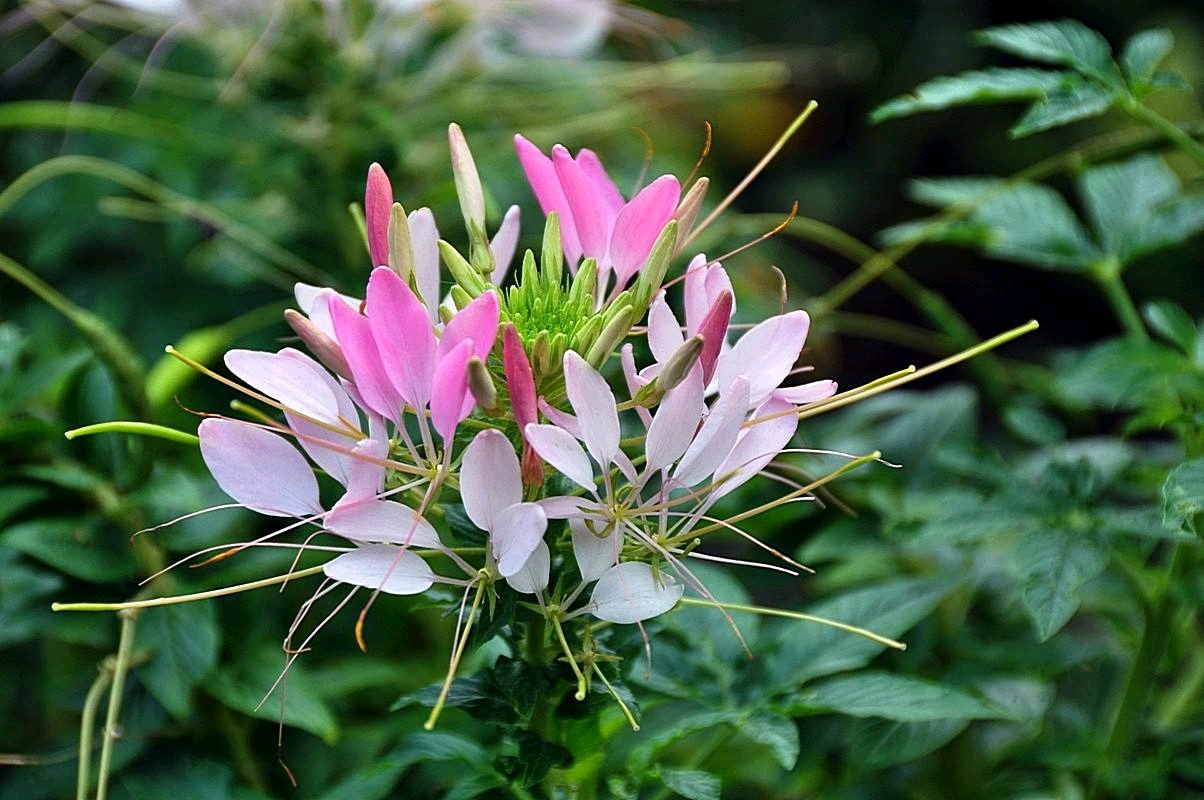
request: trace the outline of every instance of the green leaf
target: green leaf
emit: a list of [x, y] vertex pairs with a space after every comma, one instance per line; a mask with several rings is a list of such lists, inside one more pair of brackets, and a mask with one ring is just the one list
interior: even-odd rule
[[943, 208], [961, 204], [974, 205], [991, 193], [1004, 187], [1004, 179], [993, 176], [952, 176], [954, 177], [923, 178], [910, 181], [908, 185], [908, 196], [913, 200], [937, 208]]
[[[747, 649], [756, 652], [761, 619], [757, 614], [730, 614], [730, 622], [719, 609], [696, 606], [678, 608], [668, 619], [666, 624], [689, 643], [689, 651], [705, 669], [730, 675], [730, 665], [747, 663]], [[722, 570], [707, 564], [691, 565], [691, 571], [717, 601], [746, 605], [752, 602], [747, 592], [739, 581], [734, 578], [730, 570]], [[733, 630], [733, 625], [740, 631], [740, 639]], [[692, 589], [690, 595], [698, 595]]]
[[961, 720], [1003, 718], [1008, 716], [1003, 710], [981, 699], [955, 688], [901, 675], [868, 671], [828, 679], [817, 684], [801, 699], [801, 707], [821, 711], [830, 711], [857, 717], [873, 717], [909, 722], [954, 719]]
[[1058, 90], [1066, 83], [1067, 73], [1030, 68], [1018, 69], [995, 69], [968, 71], [952, 76], [939, 77], [922, 84], [908, 94], [893, 99], [875, 109], [871, 114], [871, 120], [874, 124], [890, 119], [927, 111], [932, 111], [958, 105], [1041, 99]]
[[1064, 19], [1026, 24], [1012, 24], [979, 31], [975, 36], [979, 43], [1018, 56], [1040, 62], [1067, 66], [1109, 85], [1116, 85], [1120, 79], [1112, 59], [1111, 47], [1101, 34], [1074, 20]]
[[1025, 609], [1033, 622], [1040, 642], [1048, 640], [1073, 616], [1080, 603], [1079, 590], [1083, 584], [1099, 575], [1108, 564], [1108, 553], [1084, 532], [1054, 529], [1032, 531], [1017, 542], [1011, 557], [1012, 567], [1024, 580], [1022, 599]]
[[1200, 516], [1204, 509], [1204, 457], [1182, 463], [1172, 470], [1162, 487], [1163, 507], [1163, 524], [1173, 530], [1188, 530], [1198, 535], [1204, 535], [1204, 528], [1201, 524]]
[[228, 767], [214, 762], [203, 761], [198, 763], [187, 763], [156, 767], [148, 772], [134, 772], [128, 775], [123, 773], [121, 785], [133, 800], [178, 800], [183, 797], [192, 800], [232, 800], [233, 774]]
[[40, 518], [12, 526], [0, 538], [0, 543], [24, 553], [53, 567], [70, 576], [95, 583], [111, 583], [131, 579], [138, 573], [132, 558], [127, 538], [116, 535], [95, 521], [83, 518]]
[[933, 752], [950, 741], [969, 725], [969, 719], [943, 719], [909, 722], [875, 718], [860, 718], [853, 721], [849, 735], [849, 758], [856, 766], [863, 769], [873, 769], [907, 763]]
[[238, 661], [210, 673], [202, 685], [206, 691], [223, 704], [237, 712], [260, 719], [277, 722], [312, 733], [330, 744], [338, 737], [338, 726], [333, 714], [314, 689], [300, 661], [294, 661], [288, 669], [288, 673], [270, 698], [269, 694], [285, 666], [285, 656], [277, 648], [265, 647], [251, 647]]
[[1199, 335], [1195, 322], [1182, 306], [1170, 300], [1158, 300], [1147, 303], [1143, 308], [1143, 316], [1153, 331], [1180, 348], [1184, 354], [1190, 357], [1194, 353]]
[[542, 782], [553, 768], [566, 766], [572, 763], [572, 753], [563, 746], [548, 741], [532, 731], [521, 729], [515, 729], [512, 734], [518, 745], [518, 756], [502, 758], [504, 772], [517, 780], [525, 787], [534, 786]]
[[799, 731], [793, 719], [776, 714], [762, 713], [755, 715], [740, 723], [739, 730], [743, 735], [756, 742], [768, 746], [778, 764], [785, 770], [792, 770], [796, 765], [800, 750]]
[[394, 788], [402, 773], [414, 765], [425, 762], [461, 761], [479, 770], [476, 774], [489, 778], [493, 786], [500, 779], [489, 766], [490, 760], [489, 754], [473, 741], [458, 735], [439, 731], [415, 731], [408, 734], [399, 747], [375, 760], [368, 766], [359, 770], [322, 795], [319, 800], [344, 800], [349, 797], [358, 800], [378, 800], [395, 796]]
[[1175, 198], [1158, 209], [1148, 218], [1144, 227], [1140, 229], [1132, 250], [1125, 255], [1130, 259], [1180, 244], [1204, 230], [1204, 196], [1192, 195]]
[[173, 605], [146, 610], [139, 620], [135, 645], [151, 651], [151, 660], [135, 672], [153, 696], [178, 720], [185, 720], [190, 713], [192, 689], [216, 664], [220, 641], [214, 605], [210, 600]]
[[[778, 646], [765, 657], [768, 688], [789, 691], [813, 678], [859, 668], [870, 662], [885, 646], [858, 636], [817, 624], [790, 622], [779, 627]], [[898, 637], [923, 619], [952, 591], [956, 584], [922, 579], [906, 579], [852, 591], [806, 609], [808, 613], [867, 628], [883, 636]]]
[[1050, 95], [1045, 99], [1032, 105], [1008, 133], [1014, 138], [1020, 138], [1067, 124], [1095, 117], [1104, 113], [1123, 97], [1118, 90], [1091, 84], [1080, 83], [1070, 85]]
[[1152, 29], [1137, 33], [1128, 40], [1121, 53], [1120, 62], [1127, 77], [1131, 90], [1139, 97], [1148, 90], [1150, 81], [1159, 65], [1172, 49], [1174, 42], [1171, 32], [1165, 29]]
[[8, 485], [0, 488], [0, 526], [18, 514], [26, 508], [45, 499], [50, 494], [45, 488], [26, 485]]
[[985, 250], [992, 255], [1044, 268], [1078, 271], [1086, 269], [1098, 256], [1098, 250], [1087, 236], [1079, 221], [1060, 194], [1044, 185], [1020, 183], [987, 200], [972, 216], [972, 220], [992, 229], [992, 236]]
[[0, 647], [37, 638], [45, 634], [44, 628], [51, 614], [48, 597], [61, 589], [64, 582], [62, 577], [39, 568], [32, 568], [21, 563], [21, 557], [17, 551], [9, 549], [0, 549]]
[[1158, 231], [1149, 231], [1152, 219], [1157, 214], [1166, 214], [1158, 209], [1180, 195], [1180, 186], [1177, 178], [1158, 156], [1143, 154], [1125, 161], [1096, 167], [1085, 172], [1080, 181], [1080, 189], [1088, 216], [1096, 235], [1106, 252], [1114, 256], [1123, 264], [1137, 255], [1165, 247], [1183, 240], [1204, 225], [1204, 203], [1200, 209], [1199, 218], [1194, 220], [1190, 211], [1176, 213], [1165, 220]]
[[1058, 372], [1057, 389], [1073, 402], [1110, 409], [1121, 408], [1140, 408], [1162, 389], [1182, 379], [1195, 379], [1195, 367], [1191, 361], [1171, 348], [1156, 342], [1139, 341], [1127, 337], [1100, 343], [1079, 356]]
[[722, 787], [720, 779], [714, 775], [700, 770], [680, 769], [661, 767], [658, 776], [665, 786], [678, 795], [689, 800], [720, 800]]

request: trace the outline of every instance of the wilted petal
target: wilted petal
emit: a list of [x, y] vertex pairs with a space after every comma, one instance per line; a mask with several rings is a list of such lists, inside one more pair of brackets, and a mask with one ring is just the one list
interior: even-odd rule
[[393, 195], [391, 185], [387, 176], [380, 164], [374, 162], [370, 165], [366, 184], [364, 212], [371, 261], [374, 267], [388, 264], [388, 224], [393, 202]]
[[554, 211], [558, 214], [562, 245], [572, 270], [581, 259], [582, 251], [571, 211], [551, 160], [530, 142], [520, 135], [515, 135], [515, 146], [520, 162], [533, 191], [545, 215]]
[[398, 393], [417, 409], [425, 408], [430, 398], [432, 375], [435, 359], [436, 341], [429, 320], [429, 312], [400, 277], [390, 269], [377, 267], [370, 277], [367, 290], [366, 315], [385, 371]]
[[672, 609], [680, 599], [685, 588], [663, 572], [657, 575], [648, 564], [641, 562], [624, 562], [613, 567], [600, 577], [591, 597], [590, 612], [599, 619], [620, 624], [631, 624], [655, 617]]
[[471, 411], [475, 402], [468, 388], [468, 376], [467, 363], [472, 354], [473, 341], [465, 339], [440, 360], [434, 371], [430, 400], [431, 423], [445, 443], [449, 446], [456, 427]]
[[736, 442], [748, 408], [748, 380], [743, 376], [736, 376], [714, 402], [710, 411], [690, 446], [679, 462], [673, 477], [686, 487], [693, 486], [713, 473], [731, 452]]
[[543, 540], [543, 535], [547, 528], [547, 518], [540, 504], [528, 502], [515, 504], [503, 509], [498, 515], [490, 536], [491, 547], [496, 561], [499, 574], [508, 578], [520, 571]]
[[532, 594], [543, 590], [547, 587], [550, 575], [550, 552], [547, 544], [540, 540], [525, 564], [516, 572], [507, 578], [507, 582], [514, 590], [524, 594]]
[[613, 461], [620, 445], [620, 430], [615, 399], [605, 379], [578, 354], [570, 349], [564, 356], [564, 366], [566, 393], [577, 417], [583, 438], [590, 453], [600, 465], [605, 466]]
[[[793, 404], [774, 396], [758, 408], [753, 417], [754, 423], [745, 429], [728, 457], [715, 471], [716, 478], [722, 481], [712, 494], [714, 499], [724, 496], [756, 475], [786, 447], [796, 430], [798, 420]], [[763, 418], [765, 422], [754, 422]]]
[[693, 440], [705, 409], [701, 369], [696, 365], [679, 385], [665, 394], [647, 431], [645, 446], [647, 460], [646, 470], [653, 471], [667, 467], [683, 455]]
[[520, 463], [508, 439], [499, 430], [487, 429], [478, 434], [464, 450], [461, 466], [461, 497], [465, 512], [471, 521], [482, 530], [495, 531], [499, 514], [505, 509], [522, 501]]
[[573, 436], [560, 428], [552, 425], [540, 424], [527, 425], [525, 431], [527, 440], [543, 460], [582, 487], [591, 490], [595, 490], [594, 475], [589, 458]]
[[676, 178], [670, 175], [665, 175], [658, 178], [642, 190], [618, 213], [611, 236], [609, 256], [616, 275], [617, 288], [621, 289], [634, 274], [644, 265], [657, 238], [673, 214], [680, 196], [680, 185]]
[[409, 595], [421, 593], [433, 585], [435, 576], [423, 559], [413, 552], [389, 545], [377, 545], [363, 546], [338, 556], [325, 564], [322, 569], [327, 577], [336, 581], [397, 595]]
[[235, 420], [209, 418], [202, 421], [198, 428], [202, 456], [211, 474], [224, 492], [243, 506], [266, 515], [304, 517], [322, 513], [317, 481], [308, 462], [293, 445], [280, 436], [250, 424]]
[[324, 525], [331, 532], [356, 542], [387, 543], [417, 548], [429, 548], [440, 549], [442, 545], [434, 528], [414, 510], [398, 502], [383, 500], [364, 500], [337, 505], [327, 516]]
[[622, 542], [622, 536], [612, 531], [607, 537], [599, 537], [588, 529], [584, 520], [580, 518], [570, 518], [569, 522], [572, 538], [574, 556], [581, 574], [583, 583], [589, 583], [596, 580], [610, 568], [617, 563]]
[[819, 380], [800, 385], [780, 388], [773, 394], [796, 405], [803, 405], [825, 399], [835, 394], [838, 387], [835, 381], [829, 380]]
[[721, 388], [738, 374], [747, 375], [750, 385], [750, 404], [756, 405], [762, 402], [777, 388], [790, 372], [803, 346], [809, 327], [809, 318], [805, 311], [796, 311], [772, 317], [760, 323], [747, 332], [719, 362], [718, 379]]

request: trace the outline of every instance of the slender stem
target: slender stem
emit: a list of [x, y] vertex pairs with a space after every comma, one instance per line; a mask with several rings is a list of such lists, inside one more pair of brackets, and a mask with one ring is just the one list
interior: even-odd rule
[[121, 629], [117, 654], [113, 666], [111, 684], [98, 770], [96, 800], [106, 800], [109, 775], [111, 769], [113, 745], [120, 735], [119, 723], [125, 680], [129, 668], [137, 619], [141, 611], [128, 609], [118, 613], [121, 623]]
[[1109, 261], [1095, 273], [1096, 280], [1104, 291], [1117, 318], [1129, 336], [1138, 340], [1148, 340], [1149, 336], [1133, 301], [1119, 274], [1119, 264]]
[[286, 583], [292, 580], [320, 573], [325, 568], [321, 565], [294, 571], [274, 577], [197, 593], [116, 603], [52, 603], [52, 611], [122, 611], [185, 603], [233, 594], [258, 588]]
[[85, 700], [81, 718], [76, 800], [87, 800], [91, 776], [91, 766], [96, 718], [101, 698], [113, 679], [113, 663], [110, 656], [101, 663], [98, 676], [90, 687]]
[[1199, 163], [1204, 164], [1204, 145], [1198, 142], [1182, 128], [1163, 117], [1151, 109], [1139, 103], [1133, 103], [1127, 109], [1131, 115], [1171, 141], [1181, 150]]
[[467, 645], [472, 627], [482, 598], [486, 588], [483, 580], [479, 585], [462, 632], [456, 645], [448, 672], [436, 702], [427, 720], [424, 724], [424, 728], [429, 731], [433, 729], [440, 715], [449, 694], [454, 677]]
[[199, 438], [195, 435], [156, 424], [133, 421], [111, 421], [89, 425], [66, 431], [63, 436], [70, 440], [82, 436], [106, 433], [125, 433], [155, 437], [184, 444], [199, 445]]

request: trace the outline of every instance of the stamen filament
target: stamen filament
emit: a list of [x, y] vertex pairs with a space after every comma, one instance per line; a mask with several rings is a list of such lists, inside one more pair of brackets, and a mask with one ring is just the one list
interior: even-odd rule
[[704, 607], [719, 607], [727, 611], [740, 611], [768, 616], [776, 616], [817, 623], [858, 635], [888, 647], [902, 651], [906, 649], [906, 644], [880, 635], [866, 629], [818, 616], [782, 609], [714, 601], [697, 598], [682, 597], [679, 603]]
[[424, 724], [424, 729], [428, 731], [433, 730], [445, 704], [450, 691], [450, 688], [467, 644], [468, 638], [473, 625], [478, 608], [486, 587], [485, 582], [481, 581], [478, 586], [468, 617], [455, 649], [449, 669], [439, 695], [430, 715]]
[[119, 611], [129, 609], [137, 609], [191, 602], [223, 596], [279, 584], [298, 578], [308, 577], [322, 572], [323, 566], [320, 565], [264, 579], [197, 593], [116, 603], [51, 603], [52, 611]]

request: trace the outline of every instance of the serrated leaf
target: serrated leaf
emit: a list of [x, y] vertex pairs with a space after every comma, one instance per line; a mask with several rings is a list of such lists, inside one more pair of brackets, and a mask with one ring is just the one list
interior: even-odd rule
[[1059, 372], [1057, 380], [1058, 390], [1071, 400], [1086, 405], [1107, 408], [1138, 408], [1148, 401], [1154, 391], [1181, 377], [1192, 378], [1195, 374], [1195, 367], [1191, 361], [1169, 347], [1156, 342], [1141, 341], [1126, 337], [1095, 345]]
[[109, 583], [132, 579], [138, 572], [126, 539], [113, 534], [94, 522], [83, 518], [40, 518], [12, 526], [0, 538], [0, 543], [9, 546], [51, 566], [70, 576], [95, 583]]
[[[791, 622], [779, 627], [778, 646], [765, 657], [768, 688], [789, 691], [813, 678], [859, 668], [870, 662], [885, 646], [861, 637], [818, 624]], [[915, 579], [907, 579], [852, 591], [805, 609], [808, 613], [867, 628], [883, 636], [898, 637], [928, 615], [956, 587], [954, 583]]]
[[1180, 244], [1204, 230], [1204, 196], [1193, 195], [1180, 197], [1170, 201], [1154, 211], [1147, 219], [1145, 224], [1137, 233], [1133, 248], [1124, 254], [1126, 259], [1131, 259]]
[[1124, 96], [1116, 90], [1092, 84], [1083, 83], [1069, 86], [1032, 105], [1009, 131], [1010, 137], [1020, 138], [1067, 124], [1099, 116], [1108, 110]]
[[1085, 208], [1097, 238], [1107, 252], [1124, 262], [1139, 245], [1143, 236], [1143, 230], [1156, 207], [1177, 196], [1180, 189], [1178, 180], [1161, 159], [1150, 154], [1142, 154], [1128, 160], [1095, 167], [1082, 174], [1079, 185]]
[[916, 179], [909, 182], [907, 192], [910, 199], [940, 209], [962, 204], [976, 204], [991, 193], [1001, 189], [1004, 184], [1004, 179], [993, 176], [955, 176], [951, 177], [927, 178]]
[[1039, 640], [1046, 641], [1065, 625], [1077, 610], [1080, 602], [1079, 591], [1083, 584], [1099, 575], [1108, 564], [1108, 553], [1084, 532], [1055, 529], [1033, 531], [1017, 541], [1011, 557], [1012, 566], [1023, 579], [1022, 599], [1025, 609], [1033, 623]]
[[972, 216], [973, 220], [993, 229], [993, 236], [985, 249], [992, 255], [1044, 268], [1080, 271], [1086, 269], [1098, 256], [1098, 250], [1085, 233], [1079, 221], [1060, 194], [1046, 186], [1038, 184], [1018, 184], [988, 199]]
[[976, 35], [977, 41], [981, 44], [1036, 61], [1068, 66], [1088, 76], [1109, 84], [1118, 83], [1119, 76], [1112, 60], [1111, 47], [1102, 35], [1075, 20], [1064, 19], [1025, 24], [1012, 24], [979, 31]]
[[1182, 306], [1170, 300], [1159, 300], [1147, 303], [1143, 308], [1143, 317], [1153, 331], [1178, 347], [1187, 357], [1193, 355], [1199, 335], [1195, 322]]
[[953, 106], [977, 103], [993, 103], [1044, 98], [1064, 85], [1067, 77], [1066, 73], [1031, 68], [1015, 69], [997, 69], [964, 72], [953, 76], [939, 77], [921, 84], [911, 92], [886, 102], [871, 113], [871, 122], [877, 123], [890, 119], [927, 111], [939, 110]]
[[334, 715], [314, 690], [301, 661], [294, 661], [285, 679], [271, 697], [267, 697], [284, 667], [285, 657], [277, 648], [257, 647], [243, 654], [240, 660], [211, 672], [202, 683], [203, 689], [224, 705], [241, 714], [283, 724], [312, 733], [330, 744], [338, 737], [338, 726]]
[[530, 787], [542, 782], [553, 768], [566, 766], [572, 763], [572, 753], [561, 745], [550, 742], [529, 730], [517, 729], [511, 734], [518, 744], [518, 756], [503, 759], [504, 771], [516, 779], [525, 787]]
[[1148, 88], [1149, 80], [1153, 77], [1158, 66], [1173, 48], [1174, 42], [1171, 32], [1165, 29], [1152, 29], [1137, 33], [1126, 42], [1121, 54], [1120, 63], [1128, 79], [1130, 87], [1139, 96]]
[[192, 689], [216, 664], [220, 641], [214, 606], [209, 600], [173, 605], [148, 610], [140, 617], [135, 642], [137, 648], [150, 650], [151, 660], [136, 671], [138, 677], [156, 699], [178, 720], [186, 719], [190, 714]]
[[854, 764], [863, 769], [873, 769], [907, 763], [935, 751], [950, 741], [968, 726], [970, 721], [963, 719], [943, 719], [909, 722], [875, 718], [860, 718], [853, 721], [849, 735], [849, 757]]
[[754, 741], [767, 746], [782, 769], [788, 771], [793, 769], [797, 762], [800, 750], [799, 732], [795, 722], [790, 718], [776, 714], [761, 713], [744, 720], [738, 728], [743, 735]]
[[1168, 476], [1162, 487], [1163, 507], [1163, 524], [1173, 530], [1187, 530], [1199, 535], [1204, 534], [1204, 529], [1200, 525], [1200, 515], [1204, 510], [1204, 459], [1193, 459], [1177, 466]]
[[800, 701], [802, 707], [822, 711], [829, 711], [857, 717], [873, 717], [909, 722], [954, 719], [962, 720], [1004, 718], [1008, 716], [1002, 709], [956, 688], [901, 675], [868, 671], [827, 679], [813, 686]]
[[720, 779], [714, 775], [700, 770], [682, 769], [662, 767], [659, 771], [658, 776], [665, 786], [678, 795], [689, 800], [720, 800], [722, 787]]

